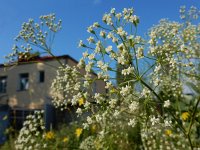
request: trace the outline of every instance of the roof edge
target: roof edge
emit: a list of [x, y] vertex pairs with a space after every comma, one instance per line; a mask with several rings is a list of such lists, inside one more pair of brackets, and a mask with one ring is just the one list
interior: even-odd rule
[[0, 64], [0, 68], [7, 67], [15, 65], [23, 65], [31, 63], [43, 62], [46, 61], [58, 59], [70, 59], [74, 61], [76, 63], [78, 63], [78, 61], [72, 57], [68, 55], [61, 55], [59, 56], [47, 56], [37, 57], [30, 60], [23, 60], [10, 63], [4, 64]]

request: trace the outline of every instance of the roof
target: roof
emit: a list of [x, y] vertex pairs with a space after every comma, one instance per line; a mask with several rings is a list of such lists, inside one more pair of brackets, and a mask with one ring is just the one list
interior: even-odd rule
[[6, 64], [0, 64], [0, 67], [12, 66], [17, 64], [20, 65], [30, 63], [41, 62], [53, 60], [58, 59], [70, 59], [74, 61], [76, 63], [78, 63], [78, 61], [70, 56], [68, 55], [61, 55], [59, 56], [45, 56], [39, 57], [41, 56], [34, 57], [29, 60], [24, 60], [24, 59], [17, 62], [15, 62], [8, 64], [4, 65]]
[[[49, 56], [37, 57], [34, 59], [33, 60], [36, 61], [45, 61], [57, 59], [66, 59], [67, 58], [72, 60], [78, 63], [79, 62], [70, 56], [68, 55], [62, 55], [60, 56]], [[31, 61], [32, 61], [32, 60], [31, 60]]]
[[[6, 64], [0, 64], [0, 68], [6, 67], [13, 66], [17, 64], [17, 65], [21, 65], [30, 63], [34, 63], [38, 62], [36, 63], [40, 62], [49, 61], [57, 59], [70, 59], [76, 63], [78, 64], [78, 61], [72, 57], [68, 55], [62, 55], [58, 56], [41, 56], [43, 57], [37, 56], [35, 57], [30, 60], [23, 60], [16, 62], [14, 62], [10, 64], [4, 65]], [[91, 73], [95, 75], [96, 76], [98, 75], [93, 71]]]

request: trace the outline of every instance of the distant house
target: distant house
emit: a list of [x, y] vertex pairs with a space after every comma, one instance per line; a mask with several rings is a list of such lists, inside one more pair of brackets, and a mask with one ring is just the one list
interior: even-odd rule
[[[50, 89], [52, 82], [56, 75], [56, 70], [60, 65], [58, 60], [64, 64], [68, 64], [70, 66], [75, 66], [78, 62], [74, 59], [68, 55], [64, 55], [55, 57], [50, 56], [40, 57], [36, 57], [28, 61], [21, 59], [19, 65], [14, 65], [10, 64], [8, 68], [3, 65], [0, 66], [0, 105], [8, 105], [10, 109], [9, 112], [10, 123], [17, 129], [21, 128], [24, 120], [27, 115], [33, 113], [34, 110], [44, 109], [46, 112], [45, 120], [46, 118], [46, 124], [48, 125], [55, 120], [55, 109], [52, 107]], [[96, 92], [100, 93], [105, 92], [105, 82], [101, 81], [96, 81], [95, 86]], [[83, 69], [80, 73], [84, 73]], [[97, 76], [94, 73], [93, 76]]]

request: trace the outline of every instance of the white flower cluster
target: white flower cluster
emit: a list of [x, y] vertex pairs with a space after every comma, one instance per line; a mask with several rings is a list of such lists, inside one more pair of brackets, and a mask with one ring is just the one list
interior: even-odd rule
[[61, 108], [61, 110], [62, 110], [66, 109], [68, 104], [71, 103], [73, 104], [71, 105], [76, 105], [78, 101], [81, 97], [81, 95], [79, 92], [81, 91], [82, 85], [78, 70], [74, 67], [71, 67], [67, 65], [64, 67], [60, 67], [57, 71], [57, 75], [55, 79], [53, 81], [51, 86], [52, 92], [51, 90], [53, 101], [52, 101], [53, 103], [56, 108]]
[[[83, 82], [83, 86], [87, 89], [90, 85], [90, 81], [95, 82], [95, 80], [102, 80], [106, 82], [105, 87], [108, 91], [108, 94], [102, 93], [96, 93], [91, 97], [97, 106], [97, 110], [102, 107], [105, 110], [95, 113], [93, 117], [87, 118], [87, 121], [83, 124], [84, 128], [88, 128], [91, 123], [99, 123], [102, 127], [107, 125], [103, 124], [107, 122], [111, 123], [116, 119], [119, 121], [125, 114], [125, 110], [133, 114], [139, 113], [139, 107], [139, 103], [133, 100], [135, 96], [132, 92], [133, 92], [133, 84], [123, 84], [116, 88], [111, 80], [110, 73], [117, 71], [112, 67], [116, 63], [125, 66], [120, 72], [126, 79], [131, 75], [135, 76], [136, 67], [130, 62], [137, 60], [138, 62], [140, 58], [144, 58], [144, 47], [141, 45], [145, 42], [141, 37], [133, 34], [129, 34], [126, 30], [126, 26], [131, 26], [134, 28], [136, 28], [139, 22], [139, 18], [134, 14], [134, 10], [125, 8], [122, 13], [117, 13], [115, 9], [111, 9], [110, 13], [105, 13], [102, 19], [106, 26], [102, 25], [97, 22], [87, 28], [87, 32], [91, 34], [87, 39], [88, 45], [81, 39], [78, 46], [86, 49], [83, 55], [78, 64], [78, 68], [86, 70], [86, 74], [91, 74], [94, 70], [97, 74], [97, 78], [91, 80], [91, 76]], [[134, 127], [137, 122], [135, 115], [126, 118], [126, 126]], [[75, 104], [81, 97], [84, 93], [74, 93], [70, 100]], [[62, 80], [54, 82], [52, 88], [56, 88], [55, 83], [60, 81], [60, 85], [63, 82], [62, 86], [67, 84], [63, 80], [69, 81], [69, 79], [64, 79], [65, 75]], [[54, 103], [60, 103], [65, 99], [62, 97], [60, 98], [54, 98]], [[83, 112], [83, 108], [78, 107], [76, 113], [80, 116]], [[55, 93], [59, 93], [59, 90], [65, 91], [69, 88], [64, 86], [63, 88], [59, 88]], [[112, 43], [110, 45], [106, 46], [104, 40], [110, 41]], [[92, 108], [95, 105], [86, 105]], [[122, 105], [123, 109], [120, 109], [119, 104]], [[85, 98], [84, 98], [86, 104], [84, 104], [84, 109], [87, 102]], [[109, 107], [104, 107], [104, 104], [108, 106]], [[73, 87], [69, 82], [70, 87]], [[70, 88], [71, 90], [75, 88]], [[116, 96], [117, 93], [119, 97]], [[135, 94], [139, 97], [139, 95]]]
[[80, 149], [84, 150], [88, 150], [91, 149], [89, 150], [95, 149], [95, 143], [94, 145], [95, 139], [93, 136], [91, 136], [87, 137], [84, 141], [82, 141], [79, 147]]
[[37, 48], [37, 53], [39, 49], [44, 51], [47, 52], [51, 51], [51, 47], [54, 39], [54, 34], [60, 30], [62, 21], [60, 19], [57, 23], [56, 20], [55, 14], [48, 14], [50, 15], [45, 15], [40, 17], [41, 22], [39, 23], [35, 23], [33, 19], [29, 19], [29, 21], [22, 24], [21, 30], [15, 39], [17, 43], [18, 42], [22, 42], [20, 43], [25, 44], [28, 46], [22, 45], [20, 46], [14, 45], [12, 49], [13, 51], [12, 53], [5, 57], [10, 61], [12, 62], [19, 58], [22, 54], [26, 57], [31, 57], [27, 54], [32, 53], [34, 53], [34, 48]]
[[159, 123], [160, 119], [155, 117], [156, 116], [152, 116], [150, 119], [150, 121], [152, 125], [153, 126]]
[[186, 11], [186, 7], [184, 6], [183, 5], [180, 9], [180, 18], [187, 21], [196, 20], [199, 18], [200, 14], [200, 13], [197, 7], [193, 6], [192, 5], [188, 11]]
[[130, 74], [133, 73], [134, 69], [133, 67], [128, 67], [127, 69], [123, 69], [122, 71], [122, 75], [124, 75], [125, 76]]
[[[133, 109], [137, 109], [138, 104], [131, 104], [132, 108], [126, 107], [129, 105], [128, 101], [132, 101], [133, 95], [131, 95], [132, 91], [132, 85], [122, 85], [121, 87], [117, 88], [114, 87], [111, 81], [110, 73], [115, 71], [112, 66], [116, 63], [127, 66], [122, 70], [120, 70], [120, 74], [127, 76], [135, 74], [135, 68], [131, 65], [131, 61], [135, 59], [139, 59], [145, 57], [143, 52], [144, 48], [140, 45], [145, 41], [141, 37], [131, 34], [129, 35], [124, 24], [124, 20], [127, 26], [137, 27], [139, 22], [139, 18], [134, 14], [134, 10], [125, 8], [122, 13], [116, 13], [115, 9], [111, 9], [110, 13], [105, 13], [102, 19], [106, 26], [106, 27], [96, 22], [92, 25], [87, 28], [87, 32], [91, 34], [87, 39], [88, 44], [84, 43], [81, 39], [78, 46], [88, 49], [83, 53], [83, 56], [80, 60], [78, 66], [80, 69], [84, 69], [87, 75], [94, 71], [97, 72], [97, 80], [102, 80], [106, 82], [105, 88], [108, 89], [110, 94], [99, 93], [95, 93], [92, 98], [97, 105], [102, 105], [106, 104], [109, 106], [103, 113], [97, 113], [82, 125], [87, 129], [91, 122], [96, 122], [101, 124], [107, 120], [111, 123], [113, 119], [110, 115], [111, 111], [114, 117], [120, 119], [125, 110], [131, 111], [131, 109], [133, 114]], [[136, 125], [133, 122], [133, 117], [128, 117], [126, 125], [132, 126]], [[119, 103], [125, 108], [122, 112], [118, 107], [117, 109]], [[104, 40], [111, 41], [111, 45], [106, 46]], [[82, 108], [78, 108], [76, 112], [80, 115], [82, 112]], [[120, 100], [115, 94], [117, 93], [124, 97]], [[87, 88], [90, 84], [86, 80], [86, 84], [84, 81], [84, 84]], [[132, 118], [131, 122], [128, 121]], [[92, 81], [95, 82], [94, 78]], [[107, 99], [109, 95], [109, 100]], [[117, 21], [117, 25], [115, 24]], [[89, 105], [93, 107], [93, 105]]]
[[98, 104], [103, 103], [101, 102], [105, 101], [104, 97], [101, 97], [100, 94], [96, 93], [93, 92], [94, 89], [92, 88], [94, 83], [91, 81], [95, 81], [95, 77], [90, 73], [86, 72], [86, 74], [82, 74], [80, 73], [81, 71], [85, 72], [83, 70], [79, 70], [75, 67], [77, 66], [71, 67], [67, 65], [60, 67], [57, 71], [57, 75], [56, 77], [53, 81], [51, 87], [51, 94], [53, 99], [52, 102], [55, 107], [60, 109], [61, 111], [66, 110], [69, 105], [74, 106], [78, 106], [76, 112], [78, 116], [82, 115], [84, 111], [87, 111], [93, 109], [92, 103], [94, 102]]
[[[87, 31], [92, 34], [87, 40], [89, 45], [85, 44], [81, 39], [78, 46], [81, 47], [87, 48], [87, 51], [83, 53], [83, 57], [80, 61], [78, 66], [81, 68], [84, 68], [87, 72], [91, 72], [93, 68], [96, 72], [97, 69], [94, 68], [99, 68], [99, 70], [97, 71], [98, 77], [98, 78], [108, 82], [109, 78], [109, 72], [112, 71], [110, 66], [114, 63], [118, 63], [123, 65], [130, 64], [131, 59], [138, 57], [138, 59], [142, 57], [143, 57], [143, 48], [138, 44], [143, 40], [137, 36], [132, 35], [128, 35], [128, 33], [125, 29], [124, 24], [122, 20], [126, 20], [126, 24], [131, 26], [135, 26], [136, 27], [139, 22], [139, 21], [138, 17], [134, 14], [134, 10], [132, 8], [130, 9], [125, 8], [122, 13], [118, 13], [113, 9], [108, 13], [104, 14], [102, 21], [109, 27], [104, 27], [98, 23], [96, 21], [93, 25], [89, 26]], [[110, 45], [106, 47], [104, 47], [103, 40], [111, 40], [114, 45]], [[123, 74], [129, 74], [131, 70], [132, 72], [133, 67], [129, 67], [127, 71], [125, 69]], [[106, 57], [110, 58], [112, 60], [108, 63], [105, 62], [105, 61]], [[115, 27], [115, 23], [117, 20], [118, 27]], [[126, 49], [131, 45], [131, 49], [130, 50]], [[139, 50], [137, 52], [133, 49], [135, 48]], [[91, 50], [91, 53], [88, 52], [88, 50]], [[114, 49], [118, 50], [119, 51], [115, 51]]]
[[164, 105], [163, 106], [167, 108], [170, 106], [170, 100], [166, 100], [165, 102], [164, 100]]
[[[197, 74], [196, 70], [198, 65], [195, 63], [194, 59], [199, 59], [199, 55], [197, 51], [199, 51], [199, 41], [200, 37], [198, 36], [200, 32], [199, 25], [195, 25], [191, 23], [191, 18], [199, 18], [196, 16], [199, 13], [195, 7], [191, 7], [191, 9], [187, 14], [185, 11], [185, 7], [182, 7], [180, 11], [182, 16], [186, 22], [186, 23], [173, 22], [165, 19], [161, 20], [159, 24], [155, 26], [151, 29], [149, 34], [150, 38], [149, 43], [149, 54], [157, 59], [152, 74], [151, 81], [156, 88], [165, 95], [169, 95], [165, 98], [168, 99], [170, 96], [178, 98], [183, 96], [183, 83], [187, 83], [189, 79], [191, 82], [195, 82], [199, 79], [194, 78]], [[184, 15], [188, 14], [189, 16]]]
[[126, 86], [121, 88], [120, 94], [123, 96], [125, 96], [129, 95], [132, 87], [127, 85]]
[[41, 140], [40, 143], [38, 140], [42, 138], [42, 135], [45, 130], [44, 121], [43, 116], [44, 112], [43, 110], [41, 111], [35, 111], [33, 115], [30, 115], [26, 117], [26, 121], [23, 123], [23, 127], [20, 131], [16, 141], [15, 142], [15, 148], [18, 150], [27, 150], [38, 149], [38, 150], [43, 147]]
[[134, 101], [132, 102], [131, 103], [129, 107], [130, 111], [131, 112], [135, 112], [139, 107], [139, 103], [135, 101]]
[[[154, 56], [158, 57], [159, 63], [158, 65], [162, 64], [164, 65], [168, 65], [167, 67], [168, 71], [172, 74], [177, 72], [179, 69], [180, 64], [182, 64], [182, 67], [186, 66], [184, 67], [190, 66], [191, 60], [189, 59], [195, 58], [195, 50], [197, 50], [199, 37], [195, 35], [197, 35], [199, 31], [198, 30], [199, 27], [194, 25], [189, 24], [185, 28], [184, 25], [177, 22], [173, 22], [166, 20], [161, 20], [160, 23], [152, 28], [150, 34], [149, 33], [150, 39], [149, 41], [150, 45], [150, 49], [149, 53], [153, 56]], [[183, 61], [187, 59], [190, 61]]]
[[[154, 126], [151, 126], [147, 129], [144, 128], [146, 127], [142, 127], [141, 134], [142, 142], [145, 150], [146, 149], [152, 149], [150, 150], [159, 149], [165, 149], [169, 150], [174, 149], [190, 149], [189, 145], [189, 141], [185, 138], [182, 132], [179, 131], [181, 130], [172, 130], [172, 128], [168, 126], [164, 126], [166, 125], [164, 123], [160, 123], [158, 124], [154, 124]], [[151, 118], [155, 121], [157, 121], [157, 119], [155, 118]]]
[[[62, 73], [58, 72], [58, 76], [52, 85], [54, 89], [54, 103], [56, 107], [66, 108], [69, 101], [72, 105], [83, 105], [83, 107], [78, 107], [76, 113], [81, 116], [84, 109], [91, 109], [94, 114], [86, 118], [86, 120], [83, 124], [84, 128], [88, 128], [93, 124], [97, 124], [99, 128], [97, 138], [104, 138], [109, 132], [114, 136], [118, 128], [123, 130], [117, 132], [124, 137], [123, 129], [135, 127], [137, 123], [141, 125], [143, 129], [152, 128], [152, 130], [159, 129], [166, 130], [166, 137], [171, 135], [171, 130], [172, 124], [180, 125], [177, 127], [185, 132], [183, 127], [179, 120], [180, 115], [175, 113], [174, 101], [182, 101], [183, 95], [183, 81], [189, 79], [192, 81], [197, 80], [198, 75], [195, 71], [197, 66], [193, 60], [200, 57], [197, 54], [200, 46], [199, 42], [200, 26], [189, 23], [183, 23], [173, 22], [166, 20], [161, 20], [159, 24], [150, 29], [148, 44], [139, 36], [127, 31], [130, 27], [136, 30], [139, 20], [132, 9], [125, 8], [122, 13], [117, 13], [115, 9], [111, 9], [110, 13], [106, 13], [101, 20], [106, 24], [102, 25], [96, 22], [93, 25], [89, 26], [87, 30], [90, 35], [87, 40], [88, 45], [81, 39], [78, 46], [86, 49], [77, 67], [85, 71], [84, 79], [82, 83], [80, 82], [82, 78], [78, 72], [68, 67], [60, 69]], [[105, 86], [107, 93], [95, 93], [91, 94], [88, 90], [92, 88], [91, 84], [97, 80], [106, 81]], [[149, 67], [146, 69], [143, 65], [146, 60]], [[95, 70], [97, 77], [90, 76]], [[113, 73], [119, 75], [118, 79], [112, 76]], [[183, 118], [187, 120], [189, 113], [188, 115], [184, 114]], [[182, 78], [189, 74], [195, 75], [184, 78]], [[153, 145], [154, 150], [161, 148]], [[151, 142], [148, 146], [152, 146], [155, 142]], [[155, 134], [151, 133], [154, 141]], [[117, 69], [114, 67], [117, 63], [118, 67]], [[123, 82], [118, 82], [119, 78]], [[148, 51], [144, 52], [147, 47]]]

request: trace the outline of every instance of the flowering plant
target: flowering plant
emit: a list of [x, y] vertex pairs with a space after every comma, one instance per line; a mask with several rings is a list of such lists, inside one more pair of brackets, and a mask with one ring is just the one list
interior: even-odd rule
[[[199, 93], [199, 68], [200, 29], [200, 25], [193, 24], [193, 19], [198, 19], [199, 11], [194, 6], [187, 12], [185, 7], [180, 7], [181, 18], [186, 20], [183, 23], [175, 22], [164, 19], [160, 21], [158, 25], [153, 26], [149, 31], [149, 39], [146, 40], [136, 34], [139, 23], [139, 17], [135, 15], [134, 9], [130, 9], [124, 8], [123, 13], [118, 13], [114, 8], [108, 13], [104, 14], [102, 19], [103, 25], [96, 22], [87, 29], [90, 35], [87, 44], [81, 39], [78, 46], [86, 49], [76, 68], [62, 65], [57, 72], [57, 76], [52, 84], [53, 104], [62, 110], [67, 109], [68, 105], [77, 106], [76, 112], [79, 117], [85, 112], [91, 112], [82, 125], [85, 130], [89, 130], [93, 126], [95, 126], [95, 131], [81, 142], [80, 149], [182, 149], [194, 148], [200, 146], [199, 139], [199, 130], [200, 122], [199, 117], [200, 113], [199, 104], [200, 100]], [[98, 81], [104, 81], [106, 92], [98, 93], [91, 86]], [[45, 42], [42, 37], [42, 43], [39, 38], [39, 46], [45, 46]], [[31, 37], [25, 35], [24, 41], [28, 42]], [[194, 95], [188, 98], [186, 91], [190, 92]], [[82, 127], [79, 131], [78, 137], [82, 132]], [[80, 70], [84, 70], [84, 74], [80, 74]], [[95, 142], [95, 145], [90, 144]]]
[[[43, 144], [41, 139], [44, 131], [45, 131], [45, 129], [43, 117], [43, 111], [35, 111], [33, 115], [30, 115], [26, 117], [26, 121], [23, 124], [23, 128], [21, 129], [16, 141], [15, 142], [15, 147], [17, 150], [26, 149], [24, 150], [33, 149], [38, 149], [42, 147], [46, 147]], [[40, 143], [39, 141], [40, 138]]]
[[[66, 100], [72, 104], [76, 104], [80, 98], [84, 98], [85, 102], [84, 107], [77, 107], [78, 116], [84, 111], [92, 111], [93, 115], [87, 117], [83, 127], [86, 129], [93, 124], [98, 125], [98, 134], [94, 137], [89, 138], [90, 140], [97, 140], [105, 147], [109, 148], [106, 138], [112, 137], [114, 142], [126, 142], [129, 146], [134, 143], [135, 147], [148, 149], [148, 147], [156, 148], [184, 148], [189, 147], [192, 149], [199, 144], [196, 139], [197, 129], [200, 122], [196, 120], [199, 110], [198, 105], [200, 100], [199, 93], [194, 93], [189, 107], [187, 104], [189, 100], [186, 96], [185, 89], [189, 89], [187, 82], [198, 83], [198, 69], [199, 55], [198, 51], [200, 46], [199, 42], [200, 26], [192, 24], [192, 19], [198, 19], [198, 11], [194, 6], [187, 12], [183, 6], [180, 10], [182, 17], [187, 14], [188, 18], [185, 23], [174, 22], [162, 19], [159, 24], [151, 28], [149, 32], [149, 39], [147, 42], [141, 37], [137, 35], [137, 30], [139, 19], [135, 14], [133, 9], [124, 9], [122, 13], [117, 13], [114, 8], [108, 13], [104, 14], [103, 18], [104, 26], [96, 22], [86, 30], [92, 35], [87, 39], [88, 45], [80, 39], [79, 46], [88, 49], [83, 54], [83, 58], [81, 58], [77, 67], [86, 71], [84, 78], [85, 80], [83, 85], [86, 90], [82, 91], [76, 87], [81, 87], [80, 83], [71, 84], [71, 81], [75, 81], [77, 76], [73, 73], [77, 71], [66, 72], [65, 74], [71, 74], [74, 79], [70, 80], [67, 75], [63, 80], [67, 81], [60, 86], [63, 82], [55, 79], [52, 88], [73, 92], [73, 98], [68, 99], [56, 97], [55, 100], [61, 106], [66, 105]], [[102, 80], [106, 82], [105, 88], [109, 92], [91, 94], [91, 84], [97, 80]], [[129, 138], [130, 130], [139, 130], [138, 136], [133, 142]], [[92, 79], [90, 75], [94, 71], [97, 73], [97, 77]], [[113, 72], [117, 74], [117, 78], [112, 76]], [[94, 106], [98, 110], [93, 113]], [[145, 61], [149, 63], [149, 66], [145, 65]], [[180, 141], [175, 144], [176, 138]], [[68, 93], [67, 91], [64, 97], [67, 97]], [[61, 73], [57, 76], [61, 78]], [[119, 66], [114, 67], [115, 63]], [[195, 84], [196, 88], [199, 86]]]

